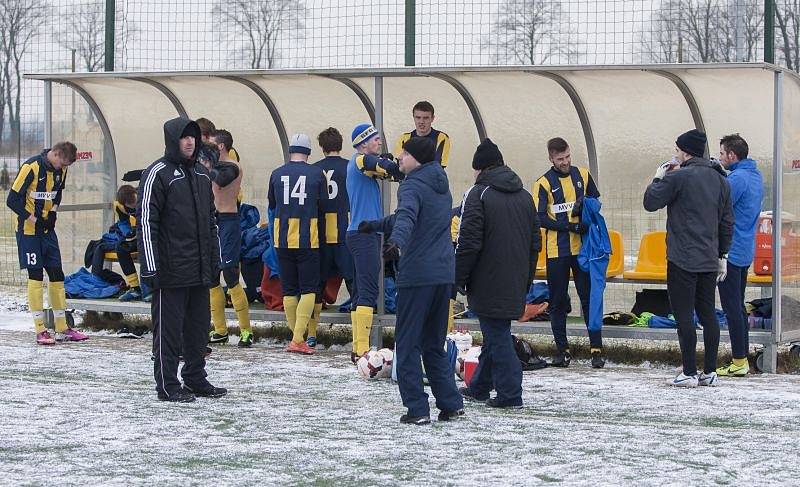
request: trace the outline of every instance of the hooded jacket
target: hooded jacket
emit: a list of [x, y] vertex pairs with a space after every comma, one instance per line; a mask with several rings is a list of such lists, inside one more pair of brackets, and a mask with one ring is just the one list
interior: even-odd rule
[[453, 284], [455, 263], [450, 231], [452, 199], [446, 174], [440, 164], [426, 163], [409, 173], [398, 188], [398, 206], [393, 216], [383, 220], [381, 231], [391, 234], [387, 242], [395, 243], [401, 251], [396, 282], [397, 288]]
[[729, 166], [731, 172], [727, 178], [731, 191], [730, 197], [735, 221], [731, 246], [729, 253], [729, 262], [738, 267], [749, 267], [753, 261], [755, 249], [755, 233], [760, 213], [763, 196], [763, 178], [754, 160], [747, 158]]
[[[176, 118], [164, 123], [165, 155], [153, 163], [143, 172], [138, 189], [137, 214], [137, 236], [142, 277], [155, 287], [170, 288], [196, 286], [210, 286], [219, 272], [220, 251], [214, 214], [215, 208], [209, 172], [195, 160], [201, 143], [199, 125], [186, 118]], [[194, 136], [196, 142], [192, 159], [186, 159], [180, 154], [179, 142], [181, 135], [187, 132]]]
[[667, 259], [685, 271], [697, 273], [718, 271], [718, 259], [729, 251], [733, 230], [733, 215], [730, 197], [730, 188], [723, 174], [706, 159], [694, 157], [681, 164], [680, 169], [668, 173], [661, 179], [655, 179], [646, 189], [643, 202], [645, 210], [651, 212], [667, 207]]
[[456, 286], [465, 287], [470, 309], [480, 316], [499, 319], [517, 319], [524, 313], [526, 293], [534, 277], [536, 264], [541, 245], [540, 224], [531, 194], [525, 190], [519, 177], [506, 165], [482, 171], [473, 187], [466, 192], [462, 205], [462, 215], [456, 247]]

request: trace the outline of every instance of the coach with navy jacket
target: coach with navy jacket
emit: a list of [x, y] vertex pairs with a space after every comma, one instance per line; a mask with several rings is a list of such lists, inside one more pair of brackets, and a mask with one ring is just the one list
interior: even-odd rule
[[[206, 379], [205, 354], [210, 318], [209, 289], [219, 273], [219, 246], [214, 215], [215, 209], [209, 173], [196, 159], [201, 142], [201, 133], [198, 124], [181, 116], [164, 123], [165, 154], [146, 169], [141, 177], [137, 206], [137, 235], [142, 278], [153, 290], [151, 309], [154, 332], [153, 339], [154, 373], [159, 400], [175, 402], [192, 402], [196, 396], [217, 397], [224, 395], [227, 391], [213, 386]], [[181, 350], [185, 361], [182, 372], [183, 386], [177, 376]]]
[[[475, 184], [466, 192], [462, 206], [462, 215], [456, 247], [456, 285], [462, 294], [466, 293], [470, 309], [477, 314], [484, 339], [478, 365], [468, 388], [461, 388], [461, 393], [468, 399], [486, 401], [486, 406], [504, 408], [522, 408], [522, 370], [513, 345], [509, 323], [524, 313], [526, 293], [532, 281], [541, 244], [540, 225], [532, 195], [525, 190], [521, 180], [504, 162], [498, 147], [488, 137], [477, 148], [472, 165], [477, 174]], [[498, 391], [495, 398], [488, 398], [492, 389]]]

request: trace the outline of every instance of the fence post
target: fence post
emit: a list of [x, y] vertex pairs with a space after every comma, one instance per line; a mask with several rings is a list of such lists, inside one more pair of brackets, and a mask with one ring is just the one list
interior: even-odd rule
[[106, 0], [105, 5], [105, 44], [104, 67], [105, 71], [114, 71], [114, 60], [115, 54], [114, 50], [115, 46], [115, 22], [116, 0]]
[[765, 0], [764, 7], [764, 62], [775, 64], [774, 48], [775, 32], [775, 4], [774, 0]]
[[404, 37], [405, 43], [405, 66], [415, 66], [415, 0], [405, 0], [405, 33]]

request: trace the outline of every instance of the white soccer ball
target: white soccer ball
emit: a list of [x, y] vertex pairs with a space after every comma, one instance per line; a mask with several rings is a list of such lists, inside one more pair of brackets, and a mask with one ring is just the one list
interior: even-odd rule
[[383, 367], [377, 378], [390, 378], [392, 374], [394, 355], [393, 350], [387, 348], [383, 348], [377, 351], [383, 357]]
[[358, 371], [361, 376], [367, 379], [374, 379], [381, 378], [384, 370], [384, 355], [378, 351], [374, 350], [370, 350], [357, 360], [357, 367]]

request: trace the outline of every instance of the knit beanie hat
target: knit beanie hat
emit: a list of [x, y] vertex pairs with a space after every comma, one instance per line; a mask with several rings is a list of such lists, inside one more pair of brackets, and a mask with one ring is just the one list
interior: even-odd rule
[[290, 142], [288, 150], [289, 153], [296, 153], [310, 155], [312, 151], [311, 146], [310, 138], [305, 134], [299, 133], [293, 135]]
[[703, 157], [705, 151], [707, 140], [706, 134], [696, 129], [693, 129], [682, 134], [677, 138], [676, 143], [677, 147], [688, 154], [698, 157]]
[[354, 148], [374, 137], [379, 135], [377, 130], [372, 125], [367, 123], [363, 123], [355, 127], [352, 132], [352, 145]]
[[477, 170], [481, 170], [496, 166], [500, 166], [504, 165], [503, 157], [498, 147], [488, 138], [486, 138], [478, 146], [474, 155], [472, 165], [473, 169]]
[[408, 153], [421, 164], [423, 164], [434, 161], [436, 156], [435, 151], [435, 146], [432, 140], [427, 137], [413, 137], [407, 141], [403, 147], [404, 151]]

